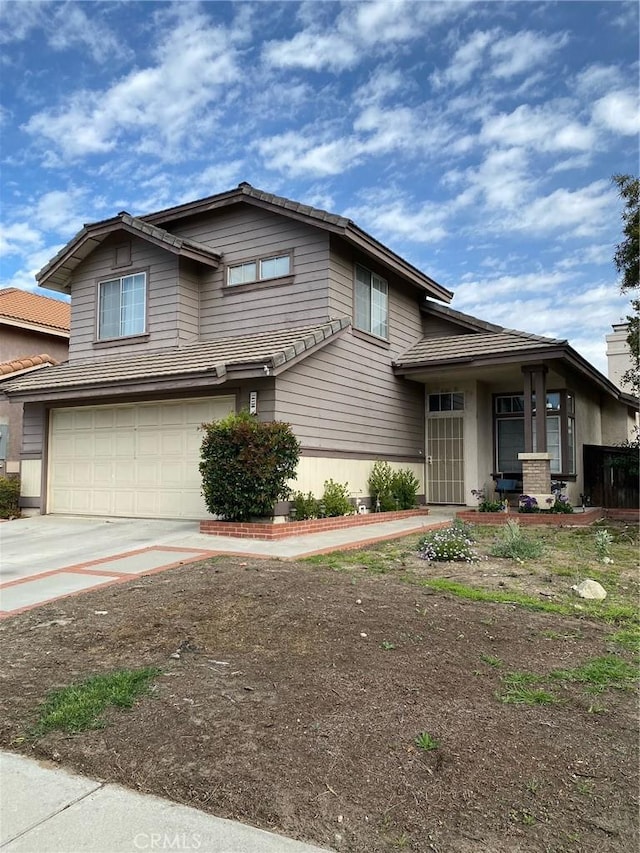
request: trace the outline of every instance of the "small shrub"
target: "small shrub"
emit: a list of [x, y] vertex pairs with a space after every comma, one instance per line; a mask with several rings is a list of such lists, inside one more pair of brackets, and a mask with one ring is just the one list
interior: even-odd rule
[[558, 495], [550, 508], [549, 512], [554, 513], [570, 514], [574, 512], [573, 508], [566, 495]]
[[296, 492], [292, 495], [290, 511], [292, 510], [293, 520], [300, 521], [310, 519], [317, 518], [319, 514], [319, 503], [310, 491], [306, 495], [301, 492]]
[[348, 483], [342, 484], [337, 483], [330, 479], [324, 482], [324, 492], [321, 500], [321, 504], [324, 508], [323, 515], [326, 517], [335, 517], [353, 514], [354, 509], [349, 499], [349, 494]]
[[443, 562], [453, 561], [458, 562], [471, 562], [477, 559], [472, 547], [473, 543], [459, 527], [452, 526], [425, 535], [418, 541], [418, 556], [422, 559], [430, 561]]
[[492, 556], [514, 559], [529, 559], [538, 557], [542, 554], [543, 546], [541, 542], [537, 540], [524, 537], [517, 521], [509, 520], [501, 531], [497, 540], [490, 552]]
[[373, 510], [386, 511], [391, 511], [397, 508], [393, 493], [393, 473], [391, 467], [388, 462], [378, 460], [374, 464], [368, 479], [368, 488], [371, 500]]
[[451, 528], [457, 531], [462, 538], [475, 542], [475, 527], [462, 519], [456, 518], [451, 521]]
[[20, 481], [18, 478], [1, 476], [0, 479], [0, 518], [7, 519], [18, 517], [20, 514], [19, 504], [20, 486]]
[[519, 498], [519, 507], [518, 511], [521, 513], [536, 513], [540, 512], [540, 508], [535, 497], [527, 495], [521, 495]]
[[478, 512], [501, 512], [504, 506], [502, 501], [498, 500], [494, 501], [487, 498], [485, 494], [485, 490], [483, 489], [475, 489], [471, 490], [471, 494], [478, 500], [478, 504], [477, 508]]
[[290, 493], [286, 480], [294, 478], [300, 452], [300, 446], [289, 425], [279, 421], [261, 422], [244, 410], [213, 423], [201, 425], [205, 435], [201, 448], [201, 461], [199, 467], [203, 484], [202, 491], [208, 511], [229, 521], [249, 521], [252, 517], [272, 516], [274, 504], [279, 500], [287, 499]]
[[419, 482], [410, 469], [401, 469], [393, 473], [392, 478], [392, 495], [398, 509], [402, 510], [409, 509], [413, 509], [416, 505], [419, 486]]
[[611, 562], [610, 551], [614, 538], [608, 529], [604, 528], [597, 531], [594, 538], [594, 543], [597, 557], [599, 561], [606, 563]]

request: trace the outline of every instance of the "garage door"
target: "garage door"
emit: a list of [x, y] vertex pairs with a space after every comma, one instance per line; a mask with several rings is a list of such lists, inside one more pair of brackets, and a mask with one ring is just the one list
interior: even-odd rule
[[202, 433], [198, 428], [202, 423], [223, 417], [235, 409], [235, 397], [228, 396], [202, 399], [59, 409], [52, 410], [50, 421], [48, 487], [48, 512], [55, 513], [158, 518], [206, 518], [207, 512], [201, 494], [201, 481], [198, 469]]

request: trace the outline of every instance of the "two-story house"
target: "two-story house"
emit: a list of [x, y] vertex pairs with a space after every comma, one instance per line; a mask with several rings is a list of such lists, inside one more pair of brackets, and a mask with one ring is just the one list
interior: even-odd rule
[[[200, 424], [244, 407], [264, 418], [289, 421], [303, 446], [295, 489], [320, 493], [327, 478], [348, 483], [353, 497], [367, 496], [367, 478], [375, 459], [414, 470], [428, 502], [472, 503], [471, 490], [492, 483], [497, 474], [521, 476], [520, 451], [548, 451], [552, 472], [569, 481], [574, 498], [581, 490], [581, 445], [626, 439], [631, 401], [564, 342], [507, 330], [447, 308], [453, 294], [345, 218], [263, 192], [243, 182], [234, 190], [138, 218], [125, 213], [85, 227], [37, 275], [40, 285], [71, 295], [72, 314], [69, 362], [2, 385], [8, 398], [24, 403], [23, 469], [28, 468], [31, 492], [22, 501], [31, 511], [151, 517], [206, 517], [198, 474]], [[547, 401], [535, 411], [535, 399]]]
[[[68, 303], [56, 299], [11, 287], [0, 290], [0, 379], [16, 379], [30, 372], [67, 360], [70, 323], [70, 308]], [[18, 474], [20, 470], [20, 454], [22, 442], [22, 405], [10, 405], [6, 398], [0, 398], [0, 474]]]

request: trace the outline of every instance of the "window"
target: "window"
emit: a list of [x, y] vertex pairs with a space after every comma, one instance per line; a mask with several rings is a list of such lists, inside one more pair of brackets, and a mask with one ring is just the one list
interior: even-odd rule
[[227, 280], [229, 286], [245, 284], [290, 275], [291, 265], [291, 258], [290, 253], [273, 257], [267, 257], [235, 264], [228, 267], [228, 275]]
[[430, 413], [437, 412], [464, 411], [464, 393], [441, 393], [439, 394], [428, 394], [428, 410]]
[[99, 283], [98, 334], [99, 340], [123, 337], [145, 333], [146, 281], [146, 273], [137, 273]]
[[[575, 474], [575, 445], [574, 396], [566, 391], [548, 393], [546, 397], [547, 452], [551, 455], [550, 468], [552, 474]], [[518, 454], [524, 451], [524, 395], [504, 395], [494, 397], [495, 438], [496, 442], [495, 453], [496, 471], [506, 474], [522, 473], [522, 463], [518, 458]], [[532, 424], [534, 450], [536, 446], [536, 422], [534, 417]]]
[[384, 339], [388, 338], [388, 285], [386, 280], [363, 267], [356, 265], [354, 323], [356, 328]]

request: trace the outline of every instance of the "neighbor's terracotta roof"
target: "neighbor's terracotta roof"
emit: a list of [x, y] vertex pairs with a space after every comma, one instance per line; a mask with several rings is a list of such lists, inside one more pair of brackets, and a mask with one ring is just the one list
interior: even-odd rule
[[472, 361], [488, 356], [517, 354], [534, 349], [542, 351], [556, 349], [567, 344], [565, 340], [553, 339], [513, 330], [503, 329], [499, 332], [467, 334], [439, 337], [426, 337], [418, 341], [408, 350], [394, 361], [396, 367], [406, 367]]
[[180, 382], [187, 379], [202, 379], [203, 383], [216, 384], [241, 376], [266, 376], [279, 372], [292, 361], [322, 346], [349, 326], [350, 320], [346, 317], [323, 324], [260, 333], [246, 336], [198, 343], [178, 348], [145, 353], [135, 353], [124, 356], [65, 363], [47, 370], [2, 383], [2, 391], [14, 393], [78, 390], [110, 386], [133, 386], [151, 382], [173, 381], [178, 388]]
[[0, 363], [0, 376], [4, 376], [20, 372], [27, 371], [33, 368], [59, 364], [59, 362], [48, 354], [42, 354], [38, 355], [26, 356], [6, 362]]
[[22, 323], [47, 329], [68, 333], [70, 328], [70, 304], [62, 301], [16, 288], [12, 287], [0, 290], [0, 322], [5, 319], [18, 326]]

